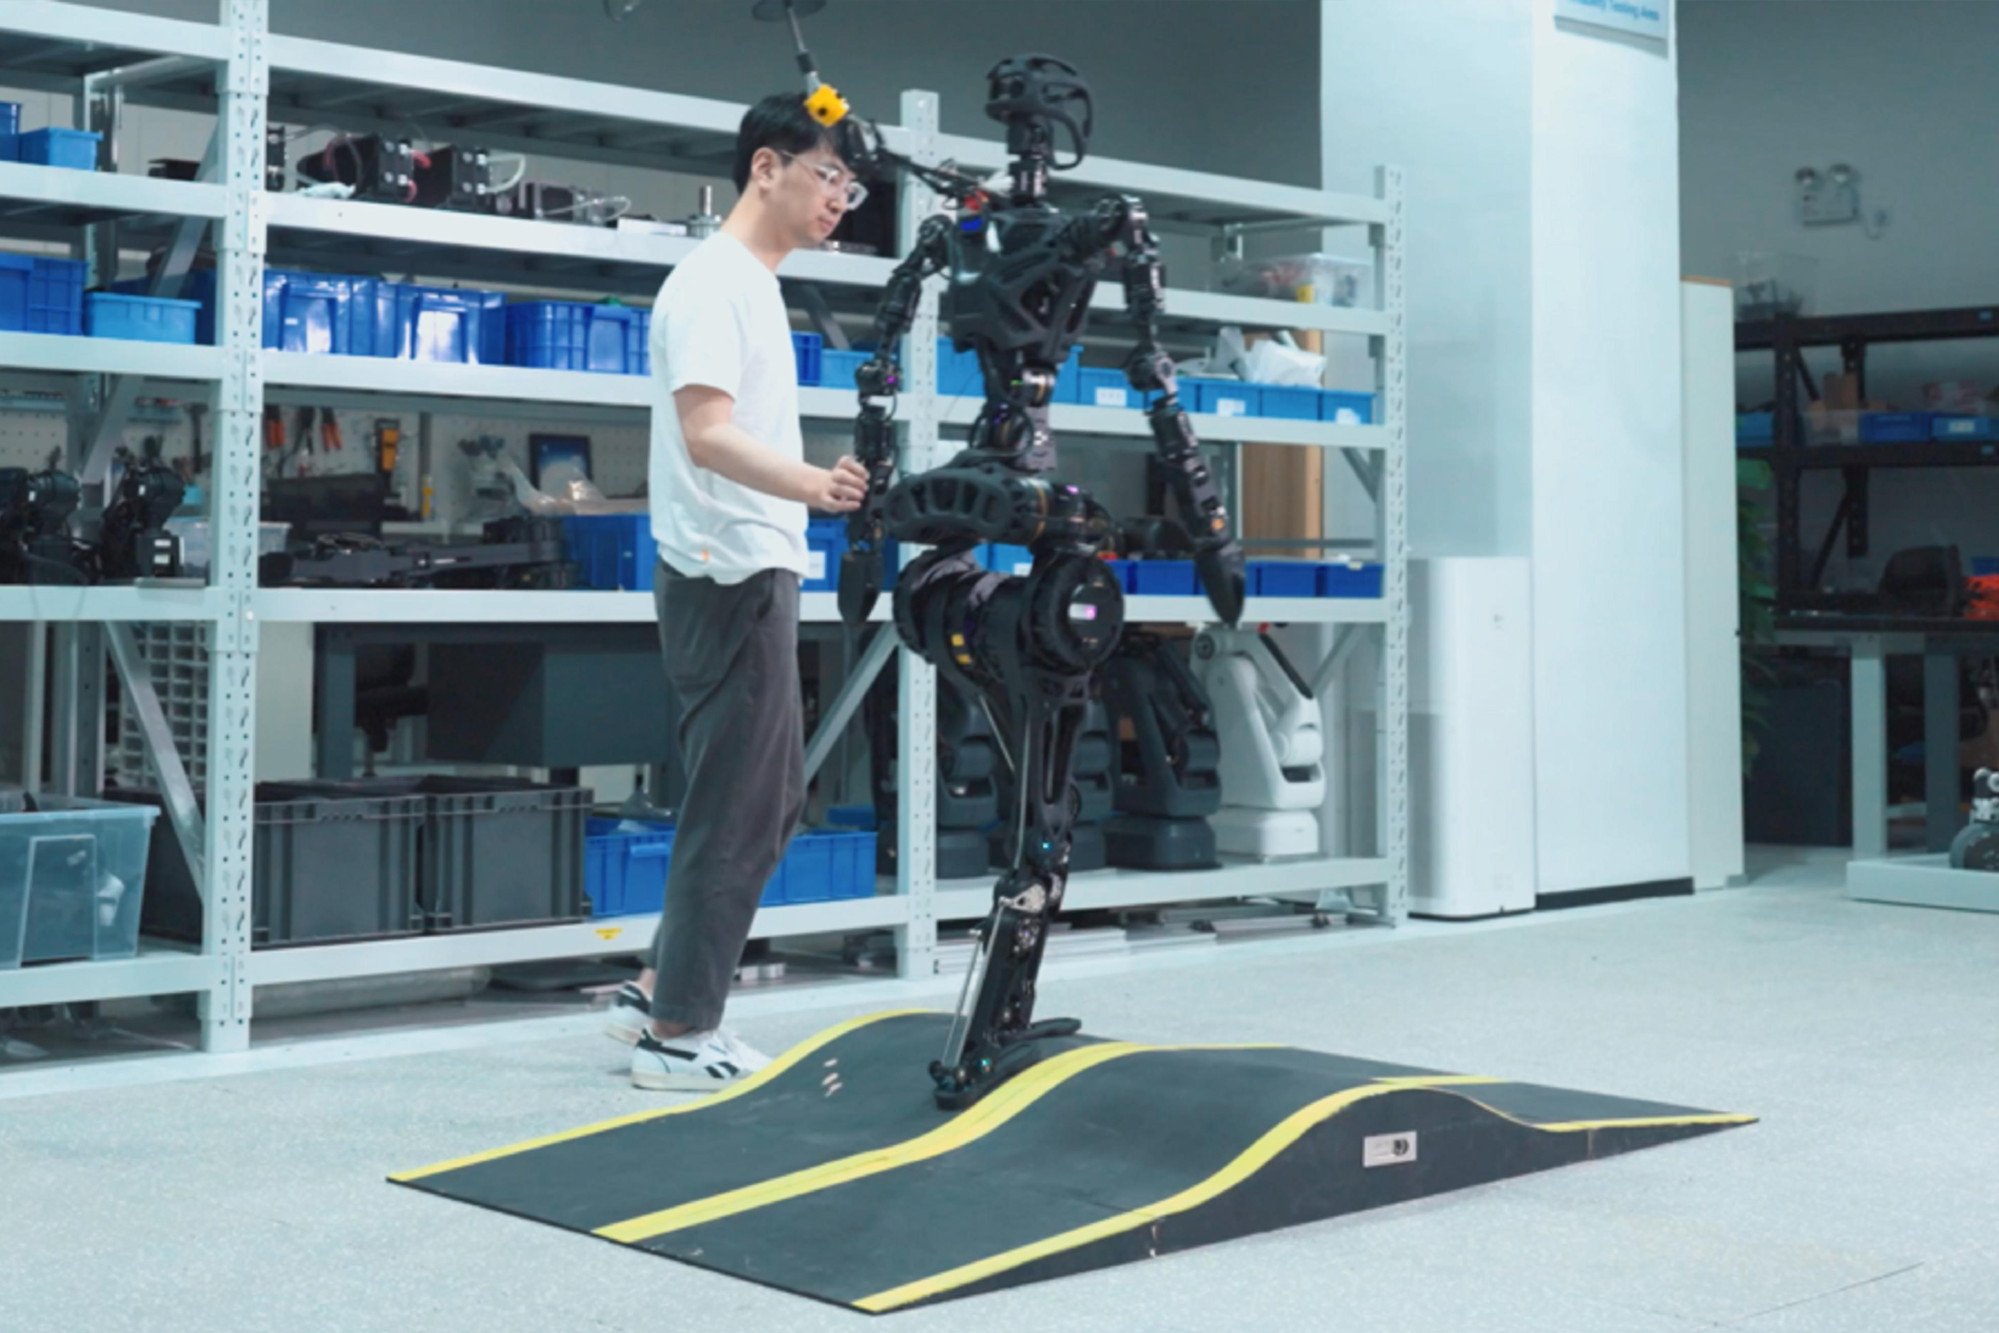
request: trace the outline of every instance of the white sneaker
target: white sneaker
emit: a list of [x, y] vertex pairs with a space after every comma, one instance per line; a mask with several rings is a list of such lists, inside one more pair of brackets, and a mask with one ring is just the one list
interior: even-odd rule
[[661, 1091], [712, 1092], [728, 1087], [769, 1062], [763, 1056], [720, 1031], [692, 1032], [669, 1038], [654, 1037], [649, 1027], [639, 1035], [631, 1054], [631, 1081], [635, 1087]]
[[738, 1035], [728, 1028], [718, 1028], [718, 1035], [726, 1043], [736, 1056], [735, 1062], [748, 1073], [756, 1073], [768, 1066], [771, 1062], [770, 1058], [741, 1039]]
[[629, 1045], [635, 1043], [647, 1029], [650, 1021], [649, 998], [633, 981], [620, 985], [609, 1007], [604, 1031], [607, 1036]]

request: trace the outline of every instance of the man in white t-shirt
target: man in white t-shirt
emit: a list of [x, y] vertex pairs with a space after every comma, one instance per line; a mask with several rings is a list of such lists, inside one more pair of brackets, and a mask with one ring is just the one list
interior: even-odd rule
[[655, 303], [651, 329], [653, 392], [649, 495], [657, 548], [656, 598], [666, 672], [681, 704], [680, 741], [687, 776], [652, 965], [614, 1000], [608, 1030], [632, 1044], [631, 1078], [641, 1088], [683, 1091], [722, 1089], [769, 1062], [720, 1025], [723, 1008], [764, 886], [784, 853], [804, 804], [802, 705], [796, 655], [799, 583], [807, 570], [807, 509], [844, 513], [859, 507], [868, 475], [849, 457], [827, 470], [804, 462], [791, 327], [775, 271], [790, 250], [821, 244], [864, 192], [839, 154], [835, 135], [809, 117], [798, 94], [779, 94], [755, 104], [741, 122], [733, 165], [739, 199], [720, 228], [669, 274]]

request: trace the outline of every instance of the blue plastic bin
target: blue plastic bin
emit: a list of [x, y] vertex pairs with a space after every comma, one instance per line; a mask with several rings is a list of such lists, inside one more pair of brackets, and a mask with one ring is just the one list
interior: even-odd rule
[[17, 135], [14, 141], [14, 159], [23, 163], [82, 170], [96, 170], [99, 146], [102, 136], [95, 132], [52, 127]]
[[83, 333], [83, 290], [86, 265], [77, 261], [7, 254], [0, 254], [0, 330], [71, 335]]
[[506, 357], [508, 364], [534, 368], [637, 375], [647, 373], [647, 337], [649, 320], [645, 312], [620, 305], [545, 300], [524, 302], [505, 307]]
[[955, 350], [951, 338], [937, 338], [937, 369], [938, 393], [942, 396], [958, 396], [979, 397], [983, 395], [983, 379], [976, 353], [969, 350], [962, 352]]
[[760, 903], [765, 906], [816, 902], [872, 896], [874, 892], [877, 835], [873, 832], [842, 830], [805, 831], [794, 837], [782, 862], [765, 889]]
[[802, 592], [829, 592], [837, 590], [841, 560], [847, 548], [846, 520], [842, 518], [815, 518], [809, 520], [807, 538], [810, 570], [800, 586]]
[[92, 291], [85, 297], [85, 332], [89, 337], [185, 344], [194, 344], [201, 305], [196, 301]]
[[1229, 417], [1251, 417], [1260, 415], [1260, 386], [1233, 381], [1190, 378], [1180, 380], [1181, 399], [1190, 411]]
[[984, 549], [985, 567], [991, 571], [1011, 575], [1024, 575], [1031, 571], [1034, 557], [1030, 547], [999, 543], [989, 543]]
[[1859, 425], [1860, 440], [1864, 443], [1899, 443], [1927, 441], [1931, 438], [1932, 420], [1934, 414], [1926, 412], [1906, 412], [1894, 413], [1873, 412], [1862, 414]]
[[577, 567], [580, 586], [593, 589], [647, 591], [654, 589], [657, 553], [648, 512], [570, 516], [564, 518], [565, 539], [569, 549], [569, 558]]
[[1063, 363], [1058, 369], [1056, 386], [1051, 401], [1056, 403], [1077, 404], [1083, 402], [1081, 376], [1081, 347], [1073, 347]]
[[1973, 415], [1936, 414], [1932, 422], [1931, 435], [1936, 440], [1971, 441], [1986, 441], [1999, 440], [1999, 418]]
[[824, 349], [821, 356], [820, 385], [830, 389], [851, 391], [855, 390], [855, 376], [858, 369], [872, 356], [871, 352], [856, 350]]
[[1340, 562], [1320, 564], [1318, 595], [1324, 597], [1357, 598], [1381, 598], [1383, 572], [1380, 563], [1370, 562], [1355, 566]]
[[1130, 385], [1123, 371], [1103, 368], [1083, 368], [1080, 372], [1080, 401], [1082, 405], [1115, 408], [1135, 408], [1141, 405], [1139, 395]]
[[1311, 387], [1263, 385], [1258, 386], [1262, 417], [1271, 418], [1316, 421], [1320, 419], [1320, 402], [1321, 390]]
[[1134, 571], [1138, 562], [1125, 559], [1105, 560], [1118, 584], [1126, 593], [1134, 592]]
[[1252, 560], [1246, 565], [1246, 581], [1251, 595], [1283, 597], [1313, 597], [1319, 595], [1320, 567], [1310, 561]]
[[824, 340], [821, 334], [806, 332], [795, 332], [791, 334], [798, 382], [800, 386], [817, 386], [821, 381]]
[[44, 794], [36, 797], [37, 811], [0, 815], [0, 969], [13, 969], [25, 962], [130, 957], [136, 954], [152, 827], [159, 811], [154, 807]]
[[1738, 445], [1767, 445], [1774, 441], [1774, 415], [1771, 411], [1739, 413], [1737, 417], [1736, 438]]
[[1372, 424], [1375, 413], [1375, 397], [1371, 394], [1331, 390], [1323, 390], [1320, 394], [1320, 420], [1340, 424]]
[[1970, 560], [1970, 575], [1982, 577], [1999, 574], [1999, 556], [1973, 556]]
[[1199, 590], [1194, 562], [1190, 560], [1147, 559], [1132, 562], [1130, 590], [1134, 595], [1193, 595]]
[[[264, 274], [263, 346], [270, 349], [321, 354], [390, 356], [395, 348], [392, 330], [383, 322], [394, 309], [382, 300], [382, 287], [393, 285], [373, 277], [301, 271], [267, 267]], [[182, 298], [200, 302], [195, 341], [204, 345], [214, 345], [217, 278], [212, 268], [188, 273], [180, 290]], [[112, 291], [144, 295], [151, 281], [141, 277], [113, 284]]]
[[593, 917], [609, 917], [659, 912], [663, 907], [666, 876], [676, 827], [668, 822], [625, 820], [592, 816], [587, 820], [584, 885]]
[[873, 805], [847, 805], [828, 807], [825, 817], [828, 825], [833, 828], [872, 831], [878, 831], [878, 812]]
[[504, 365], [506, 348], [505, 297], [503, 293], [384, 282], [378, 287], [377, 354], [401, 359], [461, 364]]
[[[390, 329], [383, 323], [382, 280], [354, 275], [325, 274], [269, 268], [265, 271], [263, 341], [266, 348], [322, 354], [386, 356], [392, 340]], [[205, 326], [203, 341], [214, 341], [215, 276], [212, 271], [198, 274]]]

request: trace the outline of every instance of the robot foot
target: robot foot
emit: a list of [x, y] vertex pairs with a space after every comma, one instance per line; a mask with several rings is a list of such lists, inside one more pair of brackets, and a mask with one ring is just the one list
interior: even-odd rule
[[1067, 1048], [1050, 1045], [1048, 1039], [1075, 1036], [1080, 1030], [1080, 1020], [1063, 1018], [1040, 1021], [1005, 1037], [1003, 1044], [991, 1045], [982, 1042], [969, 1045], [959, 1063], [951, 1069], [936, 1061], [929, 1068], [935, 1084], [934, 1095], [941, 1110], [956, 1111], [968, 1108], [999, 1086], [1041, 1060]]

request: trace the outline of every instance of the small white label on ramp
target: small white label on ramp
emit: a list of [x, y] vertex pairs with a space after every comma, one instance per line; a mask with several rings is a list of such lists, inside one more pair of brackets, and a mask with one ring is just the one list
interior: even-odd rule
[[1409, 1132], [1372, 1136], [1363, 1140], [1363, 1167], [1368, 1168], [1410, 1163], [1417, 1159], [1417, 1132]]

